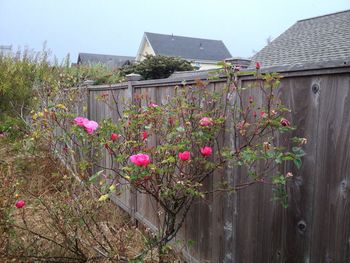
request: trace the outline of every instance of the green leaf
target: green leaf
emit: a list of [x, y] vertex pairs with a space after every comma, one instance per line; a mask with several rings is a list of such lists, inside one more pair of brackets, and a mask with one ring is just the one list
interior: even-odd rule
[[305, 153], [301, 147], [292, 147], [292, 150], [297, 157], [301, 157], [305, 155]]
[[104, 171], [105, 170], [100, 170], [102, 171], [99, 171], [90, 177], [88, 181], [91, 183], [95, 183], [97, 179]]
[[180, 126], [181, 127], [177, 127], [176, 130], [179, 132], [183, 132], [186, 130], [184, 128]]
[[302, 162], [300, 158], [298, 158], [294, 160], [294, 163], [298, 169], [300, 169], [302, 164]]

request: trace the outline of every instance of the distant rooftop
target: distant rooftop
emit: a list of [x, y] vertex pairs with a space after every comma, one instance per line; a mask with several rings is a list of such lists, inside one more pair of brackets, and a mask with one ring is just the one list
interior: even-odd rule
[[188, 37], [145, 32], [145, 36], [146, 36], [156, 55], [160, 55], [181, 57], [185, 59], [217, 61], [223, 60], [232, 56], [231, 55], [222, 40], [216, 40], [197, 38]]
[[12, 45], [0, 45], [0, 55], [8, 55], [12, 53]]
[[250, 67], [254, 67], [256, 61], [260, 61], [263, 67], [291, 66], [314, 63], [319, 63], [338, 60], [349, 60], [350, 56], [350, 10], [339, 12], [311, 18], [300, 20], [256, 54], [252, 59], [252, 63]]
[[134, 61], [136, 57], [128, 56], [107, 55], [100, 54], [84, 53], [79, 53], [77, 63], [79, 65], [92, 65], [101, 64], [106, 66], [110, 68], [117, 68]]

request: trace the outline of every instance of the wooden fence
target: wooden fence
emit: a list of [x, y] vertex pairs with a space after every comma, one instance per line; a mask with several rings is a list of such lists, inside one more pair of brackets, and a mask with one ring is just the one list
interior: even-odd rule
[[[193, 246], [184, 248], [184, 255], [188, 262], [235, 262], [239, 263], [262, 262], [293, 262], [297, 263], [350, 262], [350, 66], [345, 63], [341, 64], [304, 67], [300, 69], [273, 69], [280, 71], [283, 76], [278, 93], [284, 104], [292, 110], [292, 114], [288, 117], [298, 128], [294, 135], [307, 138], [308, 142], [305, 148], [307, 154], [303, 159], [303, 164], [300, 170], [296, 170], [292, 167], [285, 167], [286, 171], [292, 171], [294, 176], [288, 187], [289, 199], [289, 207], [285, 209], [271, 200], [273, 196], [270, 186], [255, 185], [235, 194], [224, 194], [220, 193], [209, 195], [203, 200], [196, 202], [189, 213], [179, 239], [194, 240]], [[122, 100], [130, 100], [137, 94], [148, 94], [155, 103], [160, 104], [165, 103], [168, 96], [173, 94], [175, 86], [186, 80], [187, 84], [193, 83], [196, 78], [206, 79], [205, 75], [179, 74], [173, 78], [147, 81], [132, 81], [115, 85], [94, 86], [88, 87], [88, 117], [97, 121], [106, 118], [118, 119], [118, 112], [123, 112]], [[122, 195], [114, 198], [115, 202], [147, 227], [155, 229], [157, 225], [156, 206], [148, 197], [126, 188]], [[206, 183], [204, 187], [211, 188], [221, 180], [225, 180], [233, 185], [238, 182], [243, 175], [239, 167], [215, 173]], [[118, 102], [118, 109], [112, 110], [96, 98], [107, 93], [110, 105], [114, 105]], [[254, 79], [250, 74], [239, 78], [242, 86], [249, 86]], [[216, 89], [225, 85], [225, 78], [209, 82], [209, 86]], [[233, 134], [225, 134], [225, 142], [230, 143]]]

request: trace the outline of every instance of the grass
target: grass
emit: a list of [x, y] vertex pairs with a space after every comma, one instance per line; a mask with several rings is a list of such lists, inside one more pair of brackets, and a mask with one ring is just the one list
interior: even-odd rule
[[[141, 252], [145, 245], [145, 235], [130, 222], [130, 218], [113, 204], [109, 202], [97, 202], [98, 196], [87, 190], [72, 179], [64, 168], [55, 160], [49, 157], [45, 149], [37, 150], [31, 153], [20, 143], [12, 143], [0, 137], [0, 262], [122, 262], [122, 259], [133, 258]], [[27, 201], [25, 207], [21, 209], [15, 208], [15, 202], [20, 199]], [[143, 262], [158, 262], [154, 258], [148, 255]], [[170, 262], [180, 262], [172, 256]]]

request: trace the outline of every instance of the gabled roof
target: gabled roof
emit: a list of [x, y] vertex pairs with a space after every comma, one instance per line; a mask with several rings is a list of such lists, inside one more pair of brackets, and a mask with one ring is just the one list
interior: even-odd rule
[[336, 60], [345, 60], [350, 58], [350, 10], [340, 12], [312, 18], [300, 20], [256, 54], [252, 59], [251, 68], [258, 60], [265, 67], [288, 66], [311, 63], [319, 63]]
[[216, 40], [197, 38], [153, 33], [145, 32], [145, 37], [148, 41], [154, 51], [156, 55], [160, 55], [180, 57], [186, 59], [190, 60], [219, 61], [231, 57], [230, 53], [224, 44], [221, 40]]
[[135, 60], [135, 57], [127, 56], [106, 55], [100, 54], [83, 53], [79, 53], [78, 57], [77, 64], [86, 65], [90, 65], [101, 64], [106, 66], [110, 68], [115, 68], [120, 67], [127, 63], [131, 62]]

